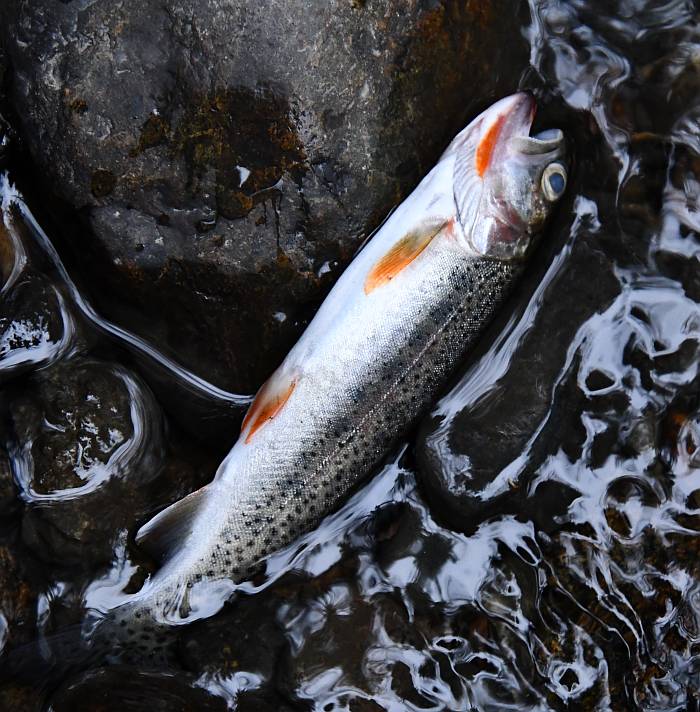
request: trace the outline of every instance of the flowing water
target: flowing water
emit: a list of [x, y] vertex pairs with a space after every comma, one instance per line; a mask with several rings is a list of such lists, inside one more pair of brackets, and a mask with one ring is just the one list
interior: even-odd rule
[[[184, 629], [175, 667], [148, 669], [118, 665], [49, 675], [38, 665], [33, 679], [6, 680], [0, 687], [0, 708], [69, 710], [102, 709], [524, 710], [700, 710], [700, 79], [700, 14], [692, 1], [530, 0], [530, 19], [521, 29], [531, 48], [530, 63], [514, 81], [538, 95], [541, 124], [564, 128], [575, 158], [568, 193], [526, 278], [459, 378], [415, 434], [394, 453], [382, 470], [315, 531], [268, 559], [265, 574], [239, 586], [225, 609]], [[148, 568], [128, 539], [151, 512], [206, 482], [230, 444], [246, 398], [223, 392], [166, 358], [152, 345], [99, 318], [67, 272], [32, 212], [32, 191], [16, 192], [10, 166], [1, 184], [6, 247], [0, 253], [3, 286], [0, 316], [0, 381], [3, 390], [0, 465], [0, 647], [10, 649], [78, 626], [87, 608], [105, 610], [141, 585]]]

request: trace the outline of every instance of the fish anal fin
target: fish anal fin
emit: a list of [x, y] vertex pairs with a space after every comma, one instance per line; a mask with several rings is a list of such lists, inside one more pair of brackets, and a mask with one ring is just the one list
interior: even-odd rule
[[208, 485], [195, 491], [161, 511], [139, 529], [136, 535], [136, 543], [143, 548], [157, 560], [163, 561], [173, 554], [184, 542], [191, 533], [194, 521], [202, 506], [209, 487]]
[[254, 434], [268, 422], [277, 416], [289, 399], [297, 384], [297, 379], [280, 378], [276, 373], [262, 386], [250, 407], [242, 423], [241, 432], [246, 433], [245, 444], [249, 443]]
[[364, 292], [368, 294], [391, 281], [395, 277], [406, 267], [417, 258], [436, 236], [450, 221], [442, 219], [441, 220], [428, 222], [409, 232], [395, 243], [384, 256], [377, 261], [369, 272], [364, 283]]

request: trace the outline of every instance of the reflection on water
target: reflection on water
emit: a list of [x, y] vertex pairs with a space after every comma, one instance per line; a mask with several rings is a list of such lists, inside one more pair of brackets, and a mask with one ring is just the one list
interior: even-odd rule
[[[73, 672], [41, 692], [19, 680], [0, 688], [0, 705], [34, 705], [38, 694], [50, 696], [54, 710], [78, 709], [96, 694], [108, 694], [115, 709], [135, 709], [133, 700], [166, 699], [204, 709], [400, 710], [695, 710], [700, 696], [700, 103], [700, 51], [695, 4], [688, 2], [530, 0], [530, 67], [523, 67], [522, 85], [539, 94], [542, 122], [565, 127], [577, 157], [568, 196], [517, 298], [419, 432], [372, 481], [316, 530], [267, 560], [266, 574], [238, 586], [232, 602], [215, 616], [186, 627], [178, 644], [178, 672], [114, 667]], [[8, 209], [14, 193], [4, 181], [5, 235], [1, 245], [0, 378], [3, 388], [0, 464], [0, 574], [0, 646], [9, 649], [80, 622], [86, 608], [105, 610], [141, 584], [150, 566], [131, 545], [128, 534], [154, 510], [208, 481], [247, 399], [217, 391], [117, 327], [100, 320], [77, 291], [27, 207]], [[218, 445], [203, 446], [198, 433], [210, 427]]]

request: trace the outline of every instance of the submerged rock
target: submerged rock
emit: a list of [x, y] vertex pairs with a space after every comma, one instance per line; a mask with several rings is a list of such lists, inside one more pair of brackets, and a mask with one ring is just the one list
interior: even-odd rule
[[9, 457], [5, 449], [0, 446], [0, 516], [6, 516], [15, 510], [19, 505], [17, 488], [14, 481]]
[[37, 603], [38, 593], [36, 583], [32, 581], [26, 566], [27, 562], [26, 552], [21, 552], [13, 538], [3, 537], [0, 540], [0, 654], [7, 650], [27, 643], [33, 639], [36, 634]]
[[169, 347], [184, 364], [229, 389], [251, 391], [275, 368], [305, 323], [307, 305], [316, 305], [367, 234], [433, 164], [450, 138], [478, 109], [516, 88], [513, 82], [527, 61], [525, 43], [520, 35], [522, 7], [505, 1], [438, 3], [428, 0], [393, 0], [383, 3], [346, 0], [208, 2], [131, 0], [118, 4], [7, 0], [0, 9], [0, 33], [13, 69], [9, 94], [39, 172], [62, 200], [81, 211], [91, 231], [76, 231], [67, 238], [86, 265], [100, 308], [126, 325]]
[[48, 366], [77, 348], [79, 329], [73, 306], [57, 286], [36, 268], [28, 253], [28, 243], [18, 230], [11, 211], [0, 210], [0, 383], [6, 382], [17, 375]]
[[0, 307], [0, 381], [15, 376], [19, 373], [47, 366], [71, 351], [76, 335], [76, 325], [68, 305], [58, 289], [41, 275], [29, 272], [21, 277], [3, 298]]
[[182, 673], [150, 672], [119, 665], [107, 668], [89, 671], [65, 683], [51, 698], [50, 709], [54, 712], [91, 712], [98, 709], [104, 712], [141, 712], [146, 709], [156, 712], [184, 712], [190, 710], [200, 710], [204, 712], [224, 712], [229, 708], [225, 701], [197, 685], [195, 677]]
[[198, 674], [201, 686], [207, 689], [216, 689], [227, 696], [230, 704], [236, 703], [236, 710], [286, 710], [291, 708], [286, 705], [276, 689], [276, 677], [287, 646], [282, 629], [275, 621], [276, 598], [262, 599], [258, 597], [241, 597], [213, 618], [200, 621], [184, 630], [180, 658], [186, 668]]
[[13, 469], [27, 507], [23, 517], [23, 536], [38, 557], [61, 563], [109, 561], [114, 541], [123, 527], [132, 526], [151, 505], [146, 486], [161, 471], [163, 454], [163, 424], [161, 412], [147, 387], [132, 373], [120, 366], [94, 359], [65, 361], [40, 373], [13, 398], [9, 407], [13, 430], [10, 448]]

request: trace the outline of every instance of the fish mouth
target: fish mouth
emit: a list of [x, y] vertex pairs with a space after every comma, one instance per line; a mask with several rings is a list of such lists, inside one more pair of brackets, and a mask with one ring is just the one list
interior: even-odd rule
[[496, 150], [500, 151], [514, 142], [526, 144], [533, 140], [540, 141], [535, 137], [530, 137], [530, 132], [537, 108], [536, 102], [533, 96], [526, 92], [520, 92], [503, 99], [494, 105], [491, 110], [496, 116], [495, 120], [500, 124]]
[[530, 134], [537, 108], [536, 101], [532, 95], [526, 92], [519, 92], [502, 100], [494, 105], [489, 113], [493, 112], [494, 120], [500, 123], [500, 129], [495, 150], [499, 153], [508, 151], [529, 155], [541, 155], [560, 150], [564, 142], [564, 133], [559, 129], [547, 129], [534, 135]]
[[559, 150], [564, 141], [564, 133], [559, 129], [549, 129], [532, 136], [513, 136], [510, 141], [511, 148], [517, 152], [527, 155], [541, 155], [553, 152]]

